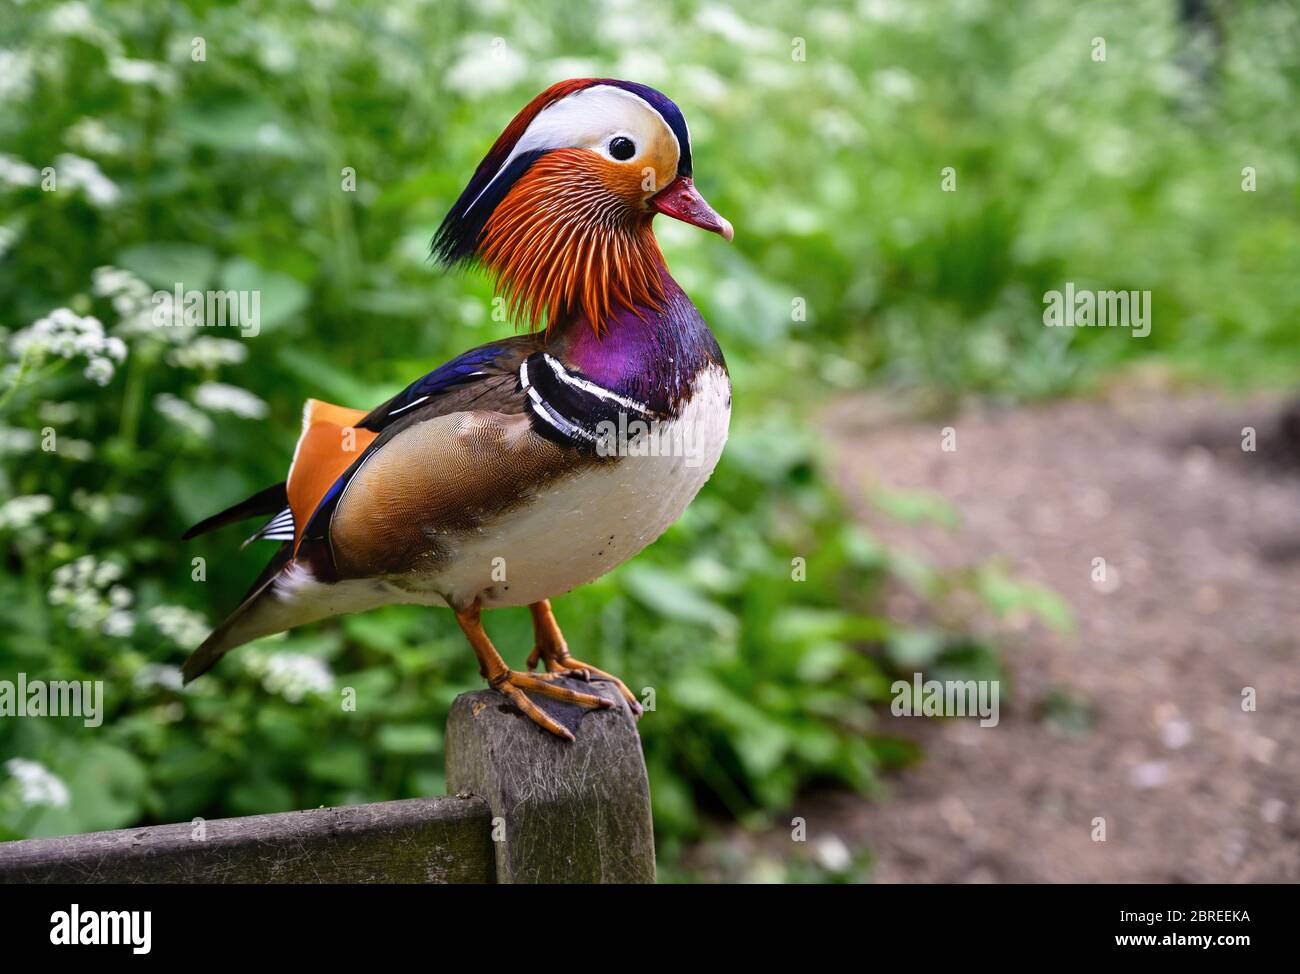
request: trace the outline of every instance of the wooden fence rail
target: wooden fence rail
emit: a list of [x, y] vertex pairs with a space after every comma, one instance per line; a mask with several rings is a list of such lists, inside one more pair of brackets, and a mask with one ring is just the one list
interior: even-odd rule
[[598, 693], [617, 702], [613, 710], [589, 712], [549, 699], [537, 703], [576, 733], [576, 742], [566, 743], [541, 730], [491, 690], [462, 694], [453, 704], [447, 731], [447, 781], [453, 795], [2, 843], [0, 847], [0, 883], [171, 883], [329, 883], [654, 882], [655, 868], [648, 782], [636, 726], [626, 705], [609, 684], [565, 682], [573, 688]]

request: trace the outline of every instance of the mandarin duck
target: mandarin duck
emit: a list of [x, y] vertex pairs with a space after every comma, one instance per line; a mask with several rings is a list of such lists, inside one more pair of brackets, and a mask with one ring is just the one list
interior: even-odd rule
[[[449, 607], [476, 655], [483, 678], [542, 728], [571, 741], [574, 735], [530, 698], [531, 694], [589, 708], [610, 707], [611, 700], [557, 683], [564, 676], [610, 681], [639, 716], [639, 702], [621, 680], [571, 657], [549, 601], [608, 572], [646, 547], [675, 522], [711, 475], [727, 438], [731, 401], [729, 376], [718, 343], [694, 305], [671, 276], [650, 225], [660, 213], [732, 239], [732, 227], [694, 189], [690, 135], [681, 111], [667, 96], [645, 85], [613, 79], [577, 79], [554, 84], [529, 103], [497, 138], [435, 234], [431, 252], [445, 266], [478, 264], [490, 273], [514, 318], [528, 331], [472, 349], [413, 382], [395, 397], [368, 412], [308, 399], [287, 479], [190, 528], [185, 538], [252, 516], [274, 515], [251, 539], [279, 541], [279, 549], [234, 612], [196, 649], [182, 667], [187, 684], [243, 643], [336, 615], [398, 602]], [[529, 606], [536, 641], [524, 671], [510, 670], [482, 628], [483, 609]]]

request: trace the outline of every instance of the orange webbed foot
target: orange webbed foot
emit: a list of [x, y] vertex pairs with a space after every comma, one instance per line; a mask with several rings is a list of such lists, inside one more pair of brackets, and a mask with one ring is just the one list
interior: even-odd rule
[[547, 677], [568, 676], [588, 682], [595, 680], [612, 683], [626, 701], [634, 717], [639, 720], [644, 711], [637, 698], [619, 678], [607, 672], [575, 659], [569, 655], [566, 642], [555, 620], [548, 601], [543, 601], [529, 606], [533, 616], [536, 643], [526, 663], [529, 670], [535, 669], [539, 663], [544, 663]]

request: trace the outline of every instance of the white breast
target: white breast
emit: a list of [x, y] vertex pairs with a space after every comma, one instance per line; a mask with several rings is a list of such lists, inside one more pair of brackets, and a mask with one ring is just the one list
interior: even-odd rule
[[620, 440], [620, 459], [615, 463], [599, 465], [547, 488], [535, 502], [500, 519], [482, 533], [461, 541], [453, 554], [450, 567], [428, 583], [430, 591], [446, 592], [451, 600], [463, 604], [478, 598], [484, 607], [523, 605], [560, 595], [605, 574], [646, 547], [676, 521], [713, 472], [727, 438], [730, 414], [730, 383], [724, 370], [711, 366], [696, 379], [689, 401], [677, 419], [646, 430], [630, 427], [628, 440]]

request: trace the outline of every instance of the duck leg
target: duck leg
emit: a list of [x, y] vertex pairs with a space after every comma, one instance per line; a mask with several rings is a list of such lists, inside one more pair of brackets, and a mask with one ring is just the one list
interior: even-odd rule
[[565, 674], [589, 681], [593, 678], [613, 683], [628, 703], [634, 717], [639, 718], [644, 710], [638, 700], [621, 680], [611, 674], [574, 659], [569, 655], [566, 642], [551, 609], [548, 599], [529, 605], [533, 621], [535, 640], [535, 646], [526, 663], [529, 670], [534, 669], [540, 661], [545, 663], [546, 670], [552, 675]]
[[505, 695], [530, 719], [553, 734], [570, 741], [574, 740], [573, 734], [535, 705], [526, 695], [525, 690], [572, 704], [597, 709], [609, 708], [613, 705], [611, 701], [596, 695], [577, 692], [553, 683], [554, 673], [535, 675], [530, 673], [510, 670], [490, 640], [482, 626], [480, 607], [476, 604], [464, 610], [455, 610], [456, 619], [479, 660], [480, 671], [491, 687]]

